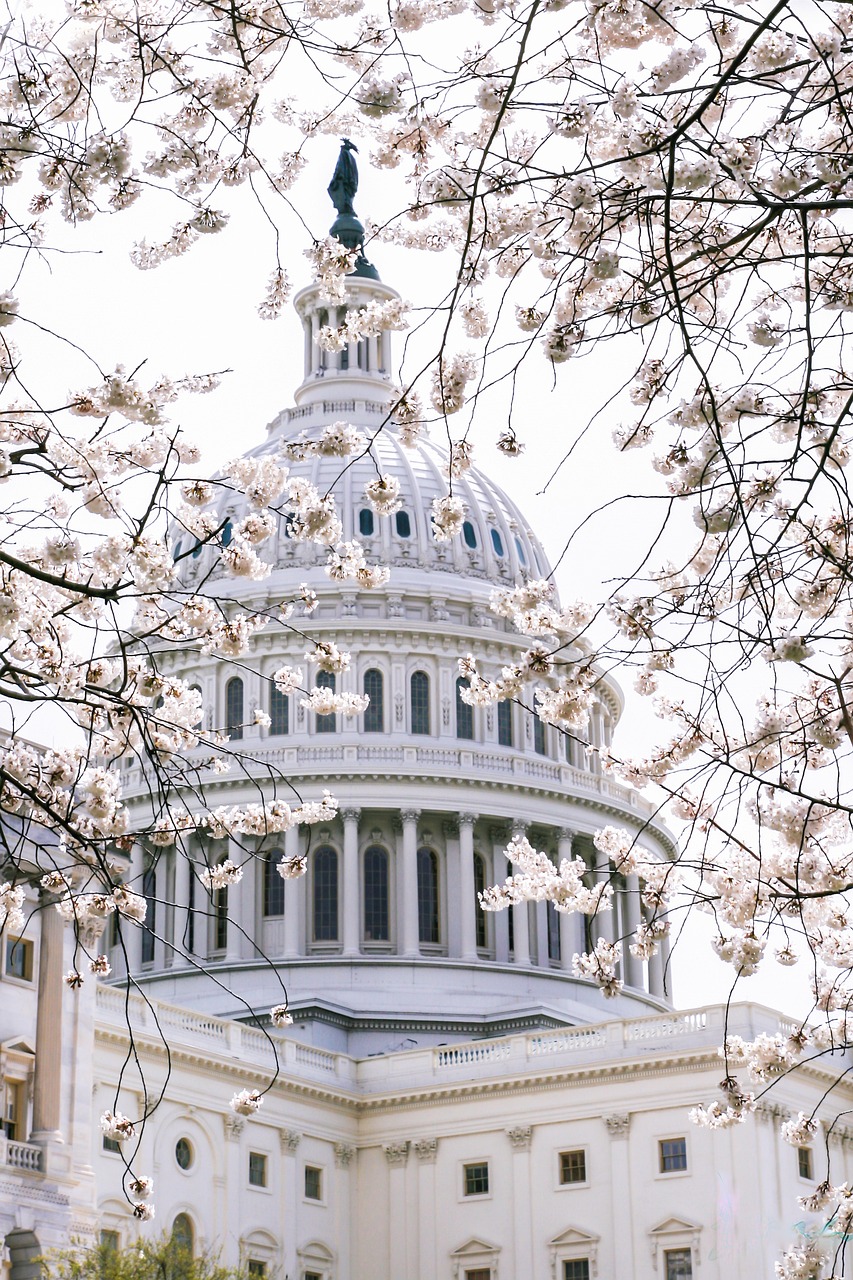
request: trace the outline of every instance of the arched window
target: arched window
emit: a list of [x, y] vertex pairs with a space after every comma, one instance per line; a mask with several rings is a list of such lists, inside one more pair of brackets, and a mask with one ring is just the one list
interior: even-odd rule
[[411, 734], [429, 735], [430, 731], [429, 678], [425, 672], [417, 671], [412, 674], [410, 682], [411, 710]]
[[553, 902], [547, 902], [547, 935], [549, 960], [560, 961], [561, 955], [560, 918]]
[[152, 866], [143, 871], [142, 892], [147, 904], [146, 916], [142, 929], [142, 939], [141, 960], [143, 964], [153, 962], [154, 958], [156, 918], [156, 868]]
[[364, 714], [364, 732], [382, 732], [384, 728], [384, 684], [382, 672], [377, 669], [370, 669], [364, 673], [363, 686], [363, 691], [370, 699], [369, 704]]
[[456, 731], [458, 739], [474, 739], [473, 707], [464, 701], [462, 697], [462, 690], [469, 688], [469, 681], [460, 676], [456, 681], [455, 689], [456, 707]]
[[197, 541], [192, 551], [192, 558], [197, 559], [201, 554], [203, 548], [203, 544], [201, 541]]
[[486, 870], [484, 857], [475, 853], [474, 858], [475, 917], [476, 937], [476, 946], [484, 950], [487, 946], [487, 925], [486, 916], [479, 902], [479, 894], [486, 890]]
[[171, 1236], [171, 1243], [174, 1248], [192, 1254], [194, 1249], [194, 1231], [192, 1223], [187, 1214], [181, 1213], [175, 1217], [172, 1227]]
[[396, 531], [399, 537], [406, 539], [411, 536], [411, 524], [409, 515], [405, 510], [396, 511], [395, 520]]
[[[514, 954], [514, 907], [510, 906], [506, 911], [507, 919], [508, 943], [508, 950], [510, 954]], [[514, 868], [508, 860], [506, 868], [507, 876], [514, 874]]]
[[467, 547], [473, 549], [477, 549], [477, 540], [475, 528], [471, 521], [466, 520], [463, 523], [462, 529], [463, 539]]
[[175, 545], [173, 551], [173, 558], [176, 562], [179, 558], [181, 553], [182, 546], [182, 542], [180, 539]]
[[527, 561], [525, 552], [521, 541], [517, 536], [515, 539], [515, 544], [519, 560], [522, 565], [526, 565]]
[[364, 941], [389, 941], [389, 860], [387, 850], [378, 846], [371, 846], [364, 852]]
[[[224, 887], [213, 891], [214, 919], [214, 950], [223, 951], [227, 948], [228, 934], [228, 888]], [[224, 854], [219, 860], [220, 864], [227, 860]]]
[[233, 524], [230, 518], [226, 519], [226, 520], [221, 533], [221, 540], [223, 547], [227, 547], [231, 543], [233, 536]]
[[498, 741], [500, 745], [508, 747], [513, 746], [512, 721], [512, 703], [506, 700], [498, 701], [497, 710], [498, 732]]
[[269, 732], [273, 735], [284, 735], [289, 733], [289, 698], [278, 689], [276, 685], [272, 682], [270, 692], [269, 712], [271, 723]]
[[238, 677], [234, 677], [227, 682], [226, 689], [226, 730], [232, 740], [243, 739], [244, 700], [243, 681]]
[[264, 863], [263, 911], [264, 917], [275, 917], [282, 916], [284, 912], [284, 882], [277, 869], [278, 865], [285, 857], [284, 850], [277, 848], [272, 850], [265, 856]]
[[338, 941], [338, 856], [335, 850], [324, 845], [315, 852], [313, 862], [313, 937], [316, 942]]
[[375, 525], [374, 514], [372, 510], [368, 508], [362, 508], [359, 512], [359, 532], [362, 537], [370, 537], [374, 534]]
[[543, 755], [547, 755], [546, 736], [545, 725], [538, 715], [534, 717], [533, 727], [534, 749], [537, 754]]
[[[315, 720], [315, 733], [336, 733], [336, 715], [332, 713], [327, 715], [316, 715]], [[327, 689], [334, 693], [336, 686], [336, 678], [333, 673], [321, 672], [317, 675], [316, 683], [317, 687]]]
[[437, 854], [426, 848], [420, 848], [417, 854], [419, 940], [423, 943], [438, 943], [440, 939], [439, 918], [439, 876]]
[[504, 557], [504, 549], [501, 537], [498, 531], [494, 527], [491, 530], [491, 539], [495, 554], [499, 557]]

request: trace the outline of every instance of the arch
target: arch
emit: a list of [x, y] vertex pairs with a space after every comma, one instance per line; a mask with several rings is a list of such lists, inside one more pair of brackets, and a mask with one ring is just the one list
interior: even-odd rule
[[419, 849], [417, 853], [418, 917], [419, 927], [419, 939], [421, 943], [436, 944], [440, 942], [439, 885], [439, 873], [438, 856], [433, 850], [424, 847]]
[[5, 1241], [10, 1257], [11, 1266], [8, 1280], [41, 1280], [43, 1269], [40, 1259], [43, 1251], [36, 1235], [32, 1230], [14, 1229], [6, 1235]]
[[142, 927], [141, 952], [141, 960], [143, 964], [153, 962], [155, 950], [156, 907], [157, 884], [156, 865], [151, 863], [143, 872], [142, 885], [142, 895], [145, 899], [147, 906], [145, 920]]
[[313, 909], [312, 913], [313, 937], [315, 942], [334, 942], [338, 940], [338, 915], [339, 911], [338, 876], [338, 854], [331, 846], [322, 846], [314, 853], [313, 864]]
[[269, 851], [264, 859], [263, 908], [263, 916], [268, 917], [278, 917], [284, 915], [284, 880], [277, 870], [279, 863], [285, 858], [285, 852], [280, 847]]
[[273, 681], [270, 688], [269, 713], [271, 722], [269, 731], [271, 735], [286, 735], [289, 731], [289, 697], [281, 692]]
[[[337, 728], [337, 716], [333, 713], [326, 715], [315, 715], [315, 730], [316, 734], [325, 733], [335, 733]], [[327, 689], [334, 693], [336, 688], [336, 678], [333, 673], [319, 672], [316, 681], [316, 686], [323, 689]]]
[[500, 700], [497, 705], [498, 743], [503, 746], [513, 747], [512, 702], [507, 700]]
[[475, 919], [476, 947], [483, 950], [488, 946], [487, 933], [487, 921], [485, 913], [480, 905], [479, 894], [484, 892], [487, 886], [486, 867], [485, 860], [482, 855], [474, 853], [474, 862]]
[[410, 678], [411, 734], [416, 735], [430, 735], [430, 686], [429, 677], [424, 671], [415, 671]]
[[244, 688], [242, 678], [233, 676], [226, 684], [226, 731], [232, 740], [242, 739], [243, 735], [244, 703]]
[[473, 707], [462, 698], [462, 691], [470, 687], [468, 680], [461, 676], [456, 679], [455, 686], [456, 732], [458, 739], [474, 740], [474, 722]]
[[389, 856], [387, 850], [377, 845], [371, 845], [364, 852], [364, 941], [388, 941], [390, 937], [389, 888]]
[[181, 1212], [174, 1217], [171, 1230], [170, 1243], [175, 1249], [193, 1255], [195, 1242], [195, 1230], [191, 1219], [187, 1213]]
[[369, 697], [370, 701], [364, 715], [364, 732], [384, 732], [384, 680], [383, 673], [374, 667], [365, 672], [363, 680], [363, 693]]

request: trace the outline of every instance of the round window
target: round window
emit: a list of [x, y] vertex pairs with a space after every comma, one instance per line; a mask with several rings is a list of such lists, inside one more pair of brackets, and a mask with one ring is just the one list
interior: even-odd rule
[[190, 1168], [193, 1162], [193, 1150], [189, 1140], [182, 1138], [178, 1140], [175, 1149], [175, 1158], [180, 1168], [186, 1170]]

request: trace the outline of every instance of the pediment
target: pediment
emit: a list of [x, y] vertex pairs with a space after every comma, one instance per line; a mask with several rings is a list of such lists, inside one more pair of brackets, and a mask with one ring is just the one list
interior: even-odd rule
[[473, 1237], [460, 1246], [450, 1254], [451, 1258], [460, 1259], [476, 1255], [491, 1254], [497, 1254], [501, 1247], [485, 1241], [480, 1238]]
[[651, 1229], [649, 1234], [655, 1236], [692, 1233], [701, 1231], [701, 1225], [696, 1223], [673, 1216], [668, 1218]]
[[35, 1056], [35, 1045], [31, 1042], [24, 1038], [20, 1037], [0, 1043], [0, 1052], [5, 1053], [15, 1053]]
[[558, 1247], [584, 1245], [591, 1246], [600, 1243], [600, 1237], [586, 1232], [576, 1227], [569, 1227], [549, 1241], [550, 1247]]
[[335, 1255], [330, 1248], [321, 1242], [317, 1241], [311, 1241], [297, 1250], [298, 1255], [301, 1260], [326, 1264], [333, 1264]]

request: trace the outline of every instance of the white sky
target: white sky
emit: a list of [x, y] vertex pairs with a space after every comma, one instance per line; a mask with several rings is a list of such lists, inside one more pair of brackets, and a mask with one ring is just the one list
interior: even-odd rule
[[[174, 211], [143, 200], [136, 210], [61, 233], [62, 254], [48, 253], [41, 262], [31, 258], [18, 291], [23, 313], [86, 348], [105, 370], [147, 362], [139, 381], [229, 368], [233, 371], [215, 394], [180, 401], [173, 415], [203, 447], [204, 472], [261, 441], [266, 423], [289, 404], [302, 372], [302, 332], [290, 305], [278, 322], [261, 322], [256, 311], [274, 263], [272, 233], [248, 203], [223, 234], [203, 238], [186, 256], [148, 272], [137, 271], [127, 259], [130, 242], [144, 234], [151, 240], [166, 238]], [[554, 384], [549, 366], [537, 354], [516, 387], [514, 425], [529, 449], [521, 459], [505, 460], [493, 447], [506, 418], [510, 385], [499, 386], [479, 408], [474, 433], [475, 462], [504, 486], [527, 515], [553, 561], [561, 554], [568, 531], [599, 503], [628, 492], [654, 488], [646, 454], [617, 454], [609, 434], [620, 419], [618, 406], [605, 413], [544, 493], [549, 476], [585, 419], [620, 385], [618, 348], [610, 346], [595, 357], [561, 366]], [[563, 597], [601, 599], [606, 579], [632, 570], [654, 524], [656, 503], [617, 505], [590, 525], [561, 565], [556, 578]], [[23, 380], [37, 373], [42, 400], [61, 405], [68, 391], [99, 381], [97, 371], [75, 352], [19, 322], [13, 335], [24, 352]], [[423, 254], [377, 244], [369, 254], [386, 280], [417, 308], [433, 306], [452, 282], [454, 254]], [[733, 976], [706, 946], [711, 925], [698, 919], [676, 948], [676, 999], [682, 1007], [726, 998]], [[315, 236], [324, 236], [335, 215], [325, 191], [337, 156], [338, 140], [319, 138], [310, 145], [308, 170], [291, 194]], [[770, 961], [761, 975], [740, 982], [738, 998], [760, 1000], [792, 1013], [803, 1008], [807, 975], [803, 965], [783, 970]], [[356, 207], [361, 217], [381, 221], [403, 202], [401, 179], [393, 172], [373, 171], [362, 157]], [[616, 745], [622, 752], [645, 752], [656, 728], [647, 703], [633, 695], [630, 678], [621, 680], [628, 702]], [[295, 291], [310, 280], [310, 267], [303, 255], [310, 239], [295, 222], [283, 258]], [[403, 335], [394, 335], [398, 357]], [[459, 347], [475, 345], [462, 337]]]

